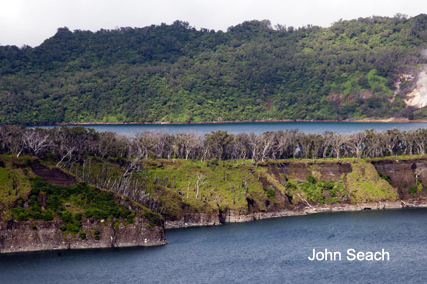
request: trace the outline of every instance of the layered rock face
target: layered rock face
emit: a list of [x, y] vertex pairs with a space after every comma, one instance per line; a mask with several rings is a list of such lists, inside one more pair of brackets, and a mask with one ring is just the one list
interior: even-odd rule
[[[292, 204], [287, 195], [272, 184], [268, 184], [276, 193], [274, 204], [267, 205], [262, 209], [248, 200], [248, 208], [247, 213], [238, 212], [224, 208], [216, 213], [183, 213], [178, 219], [167, 220], [159, 226], [155, 226], [140, 214], [135, 217], [134, 223], [128, 224], [123, 220], [114, 218], [106, 220], [86, 219], [82, 220], [82, 231], [86, 235], [65, 233], [59, 228], [65, 224], [60, 219], [45, 222], [41, 221], [16, 221], [0, 222], [0, 253], [46, 250], [96, 248], [135, 246], [150, 246], [167, 244], [164, 229], [181, 228], [186, 227], [218, 225], [231, 222], [244, 222], [268, 218], [302, 215], [323, 212], [333, 212], [390, 209], [396, 209], [410, 207], [427, 207], [427, 193], [422, 184], [427, 185], [427, 161], [422, 159], [397, 160], [388, 158], [369, 161], [362, 161], [358, 163], [335, 161], [309, 163], [305, 162], [282, 163], [267, 165], [269, 174], [280, 184], [286, 184], [286, 178], [296, 180], [300, 182], [305, 181], [309, 173], [319, 180], [332, 180], [336, 182], [348, 183], [347, 175], [354, 175], [356, 169], [371, 169], [369, 174], [377, 175], [377, 170], [383, 175], [389, 175], [390, 179], [391, 190], [397, 190], [398, 200], [381, 199], [377, 202], [360, 202], [356, 203], [349, 200], [328, 204], [317, 204], [316, 202]], [[76, 184], [75, 178], [58, 169], [49, 169], [37, 163], [30, 166], [34, 172], [48, 182], [57, 185], [66, 186]], [[119, 196], [115, 202], [129, 208], [138, 213], [140, 209]], [[409, 193], [411, 188], [416, 187], [416, 192]], [[364, 177], [352, 177], [353, 181]], [[328, 192], [324, 190], [325, 197], [329, 197]], [[260, 180], [268, 181], [264, 176]]]
[[422, 198], [427, 198], [427, 192], [424, 190], [417, 191], [416, 193], [412, 194], [409, 193], [409, 188], [416, 185], [416, 177], [418, 177], [422, 184], [427, 185], [427, 161], [423, 160], [386, 160], [382, 161], [373, 161], [372, 163], [376, 169], [382, 173], [390, 176], [391, 185], [398, 190], [399, 198], [402, 200], [410, 200]]
[[[152, 223], [148, 219], [143, 217], [142, 207], [135, 204], [118, 195], [115, 198], [115, 203], [123, 206], [136, 213], [133, 223], [127, 224], [123, 218], [109, 218], [106, 220], [100, 220], [92, 218], [86, 218], [81, 221], [81, 228], [79, 233], [73, 234], [68, 232], [64, 233], [60, 227], [66, 225], [59, 217], [51, 221], [32, 220], [28, 221], [11, 220], [7, 221], [0, 221], [0, 253], [48, 250], [75, 249], [98, 248], [140, 246], [151, 246], [167, 244], [163, 227], [163, 221], [156, 225]], [[47, 182], [55, 185], [64, 186], [76, 185], [76, 178], [57, 168], [49, 168], [38, 163], [34, 163], [29, 166], [33, 172]]]
[[76, 183], [75, 179], [57, 168], [54, 168], [50, 169], [44, 166], [37, 162], [30, 165], [32, 171], [37, 175], [43, 178], [44, 181], [54, 185], [57, 185], [65, 187], [69, 186], [76, 185]]
[[317, 177], [323, 180], [331, 180], [338, 181], [343, 173], [347, 174], [353, 171], [350, 163], [342, 163], [338, 162], [333, 164], [329, 163], [317, 163], [312, 165], [302, 164], [304, 163], [296, 164], [291, 164], [287, 163], [279, 164], [279, 170], [280, 172], [298, 180], [306, 180], [307, 175], [312, 173], [314, 171], [321, 174]]
[[65, 223], [56, 220], [47, 222], [39, 221], [10, 221], [6, 223], [0, 223], [0, 253], [32, 251], [70, 249], [102, 248], [115, 247], [140, 246], [148, 246], [163, 245], [167, 243], [163, 229], [157, 226], [148, 227], [147, 219], [136, 217], [134, 223], [125, 225], [122, 221], [119, 225], [103, 220], [85, 220], [82, 224], [83, 231], [88, 232], [84, 239], [78, 234], [74, 236], [70, 233], [65, 236], [59, 227]]
[[[388, 209], [398, 209], [410, 207], [427, 207], [427, 190], [419, 190], [415, 193], [409, 193], [409, 188], [417, 185], [416, 179], [418, 176], [418, 188], [423, 184], [427, 185], [427, 161], [421, 159], [415, 160], [401, 160], [385, 159], [367, 162], [367, 166], [371, 167], [375, 175], [375, 170], [379, 171], [382, 175], [389, 175], [391, 181], [390, 184], [397, 192], [399, 198], [396, 200], [383, 200], [376, 202], [353, 203], [349, 201], [331, 204], [313, 204], [309, 205], [305, 204], [292, 205], [288, 202], [288, 198], [276, 190], [276, 199], [284, 202], [284, 208], [279, 208], [273, 206], [264, 211], [254, 210], [248, 210], [248, 214], [244, 214], [230, 210], [225, 210], [217, 214], [193, 213], [184, 214], [179, 220], [166, 220], [165, 225], [166, 229], [173, 228], [214, 225], [218, 225], [223, 223], [244, 222], [268, 218], [302, 215], [323, 212], [331, 212], [354, 211]], [[322, 162], [310, 163], [280, 163], [269, 169], [270, 174], [275, 174], [280, 183], [285, 183], [284, 178], [279, 175], [285, 175], [290, 178], [300, 181], [304, 181], [310, 173], [320, 180], [332, 180], [336, 182], [343, 179], [347, 175], [353, 172], [353, 167], [351, 162], [341, 162], [337, 161], [336, 163], [326, 163]], [[323, 191], [326, 197], [327, 191]]]

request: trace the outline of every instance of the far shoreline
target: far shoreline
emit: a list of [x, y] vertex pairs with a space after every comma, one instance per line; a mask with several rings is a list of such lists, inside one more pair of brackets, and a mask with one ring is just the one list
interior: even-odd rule
[[[265, 119], [243, 120], [235, 120], [213, 121], [205, 121], [195, 122], [191, 121], [185, 122], [168, 122], [164, 121], [146, 122], [104, 122], [100, 121], [96, 122], [50, 122], [28, 123], [24, 123], [12, 124], [12, 125], [35, 126], [44, 126], [67, 125], [175, 125], [198, 124], [222, 124], [245, 123], [268, 123], [275, 122], [273, 123], [288, 122], [310, 122], [314, 123], [331, 122], [361, 123], [423, 123], [427, 122], [427, 119], [410, 120], [406, 118], [396, 118], [380, 119], [367, 118], [363, 119], [358, 119], [336, 120], [319, 120], [311, 119], [313, 120], [297, 119]], [[7, 125], [11, 125], [9, 124], [0, 124], [0, 126]]]

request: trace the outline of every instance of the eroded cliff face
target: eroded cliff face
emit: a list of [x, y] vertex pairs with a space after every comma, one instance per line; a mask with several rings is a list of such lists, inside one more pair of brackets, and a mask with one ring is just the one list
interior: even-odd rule
[[167, 243], [163, 229], [157, 226], [149, 227], [147, 222], [144, 218], [136, 217], [133, 224], [116, 223], [115, 220], [110, 221], [102, 220], [93, 220], [87, 219], [82, 222], [82, 231], [86, 233], [85, 240], [77, 233], [74, 237], [71, 233], [65, 234], [60, 230], [60, 226], [65, 224], [61, 221], [57, 220], [45, 222], [43, 221], [10, 221], [6, 223], [0, 223], [0, 253], [32, 251], [69, 249], [104, 248], [111, 247], [148, 246], [163, 245]]
[[53, 168], [51, 169], [47, 167], [42, 165], [38, 162], [33, 162], [35, 163], [30, 164], [31, 170], [37, 175], [43, 178], [44, 181], [54, 185], [57, 185], [65, 187], [69, 186], [76, 185], [76, 179], [58, 168]]
[[[214, 225], [231, 222], [244, 222], [268, 218], [288, 216], [295, 216], [323, 212], [358, 211], [364, 210], [397, 209], [411, 207], [427, 207], [427, 192], [422, 185], [427, 185], [427, 160], [419, 159], [397, 160], [390, 157], [386, 159], [380, 159], [355, 161], [347, 160], [342, 162], [338, 161], [318, 162], [313, 163], [301, 162], [284, 162], [261, 165], [267, 168], [268, 176], [261, 176], [260, 180], [266, 189], [275, 189], [275, 202], [270, 202], [262, 209], [248, 199], [248, 209], [245, 213], [224, 209], [216, 214], [194, 213], [185, 214], [178, 220], [165, 220], [165, 229], [173, 228]], [[354, 197], [345, 198], [331, 204], [323, 204], [313, 201], [306, 202], [292, 200], [288, 194], [280, 188], [286, 184], [286, 179], [293, 179], [299, 183], [307, 180], [309, 174], [320, 180], [339, 182], [345, 184], [347, 190], [355, 190], [354, 194], [366, 195], [370, 193], [357, 188], [361, 184], [365, 185], [368, 190], [373, 182], [380, 190], [373, 193], [378, 201], [352, 201]], [[390, 177], [390, 183], [380, 177], [377, 171]], [[325, 198], [331, 197], [328, 191], [324, 190], [323, 194]], [[410, 188], [416, 186], [416, 192], [410, 193]]]
[[395, 159], [393, 160], [373, 161], [372, 163], [378, 171], [382, 173], [390, 176], [391, 184], [393, 187], [397, 189], [399, 196], [400, 200], [413, 200], [421, 198], [427, 198], [427, 192], [424, 190], [419, 190], [411, 195], [409, 192], [409, 187], [417, 186], [416, 181], [416, 177], [418, 177], [422, 184], [427, 185], [427, 161], [418, 159], [414, 160], [399, 160]]
[[[427, 185], [427, 159], [413, 159], [399, 160], [389, 157], [385, 159], [361, 160], [345, 159], [341, 161], [325, 160], [312, 162], [308, 161], [283, 161], [268, 162], [258, 165], [258, 172], [255, 166], [250, 170], [262, 185], [265, 191], [273, 190], [275, 194], [274, 198], [254, 198], [246, 197], [247, 206], [246, 210], [237, 211], [218, 205], [217, 211], [191, 211], [183, 208], [183, 213], [176, 218], [166, 218], [165, 223], [154, 225], [144, 218], [141, 209], [125, 198], [117, 196], [115, 202], [131, 209], [137, 213], [134, 223], [128, 225], [124, 220], [111, 218], [107, 220], [83, 219], [81, 232], [85, 232], [84, 238], [79, 234], [64, 233], [60, 228], [64, 224], [60, 218], [48, 222], [38, 221], [9, 221], [0, 223], [0, 252], [10, 252], [44, 250], [139, 246], [149, 246], [166, 244], [164, 229], [200, 226], [218, 225], [230, 222], [244, 222], [267, 218], [302, 215], [323, 212], [355, 211], [362, 210], [393, 209], [409, 207], [427, 207], [427, 192], [422, 184]], [[318, 180], [327, 181], [331, 180], [344, 186], [351, 194], [330, 202], [336, 196], [324, 189], [322, 193], [325, 199], [323, 204], [315, 200], [305, 200], [292, 195], [286, 187], [287, 181], [292, 180], [297, 184], [305, 182], [310, 174]], [[35, 163], [30, 165], [33, 172], [41, 177], [47, 182], [63, 186], [76, 184], [75, 178], [62, 170], [47, 168], [39, 164]], [[376, 191], [371, 194], [376, 196], [372, 200], [366, 199], [373, 184]], [[380, 177], [377, 171], [390, 177], [390, 183]], [[358, 189], [359, 185], [367, 185], [362, 191]]]
[[[20, 221], [3, 214], [3, 219], [0, 223], [0, 253], [68, 249], [104, 248], [111, 247], [144, 246], [151, 246], [167, 244], [164, 232], [163, 224], [163, 220], [147, 219], [144, 214], [147, 212], [145, 208], [120, 195], [114, 194], [114, 203], [123, 206], [136, 214], [132, 222], [126, 222], [127, 220], [120, 218], [110, 217], [106, 219], [84, 218], [81, 221], [81, 228], [78, 233], [73, 234], [69, 232], [60, 229], [66, 225], [61, 218], [57, 216], [51, 221], [44, 221], [38, 220]], [[70, 174], [58, 168], [49, 168], [37, 162], [30, 163], [28, 169], [48, 183], [65, 187], [78, 184], [76, 178]], [[41, 203], [42, 206], [46, 207], [46, 193]], [[69, 204], [61, 204], [69, 208], [75, 205]], [[28, 208], [28, 202], [25, 202], [24, 207]], [[18, 166], [25, 167], [23, 164]]]
[[411, 92], [407, 93], [407, 97], [408, 97], [404, 102], [409, 106], [420, 108], [427, 106], [427, 77], [426, 68], [424, 65], [423, 69], [425, 70], [419, 72], [417, 81], [416, 86]]
[[315, 177], [322, 180], [332, 180], [336, 182], [339, 180], [342, 174], [347, 174], [353, 171], [350, 163], [343, 163], [339, 162], [335, 163], [323, 163], [318, 163], [307, 164], [301, 163], [291, 163], [293, 164], [285, 163], [279, 164], [278, 166], [280, 173], [285, 174], [291, 178], [299, 180], [306, 180], [307, 175], [314, 172], [318, 173]]
[[[427, 160], [421, 159], [400, 160], [398, 159], [377, 159], [367, 163], [373, 165], [377, 171], [389, 176], [391, 181], [391, 186], [396, 189], [401, 200], [417, 200], [421, 198], [427, 198], [427, 190], [417, 190], [417, 192], [412, 194], [409, 193], [409, 188], [417, 185], [416, 180], [416, 176], [423, 185], [427, 185]], [[321, 163], [309, 164], [300, 163], [298, 164], [290, 164], [284, 163], [278, 165], [279, 172], [285, 174], [289, 177], [302, 181], [306, 180], [307, 175], [316, 172], [320, 174], [315, 177], [324, 180], [329, 180], [331, 179], [336, 182], [342, 177], [347, 175], [353, 171], [352, 164], [351, 162]]]

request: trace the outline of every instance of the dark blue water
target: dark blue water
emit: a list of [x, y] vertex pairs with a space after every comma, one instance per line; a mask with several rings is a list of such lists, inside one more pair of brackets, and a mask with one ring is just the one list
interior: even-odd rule
[[137, 131], [153, 130], [164, 131], [171, 133], [190, 130], [203, 133], [203, 134], [218, 130], [225, 130], [235, 134], [243, 132], [260, 134], [267, 131], [271, 131], [297, 129], [306, 133], [322, 133], [325, 131], [334, 131], [340, 133], [350, 133], [360, 131], [367, 129], [384, 130], [395, 128], [402, 130], [414, 130], [420, 128], [427, 128], [427, 123], [418, 122], [414, 123], [379, 123], [345, 122], [268, 122], [270, 123], [261, 122], [259, 123], [229, 123], [207, 124], [188, 124], [166, 125], [124, 125], [83, 125], [86, 127], [93, 128], [98, 131], [112, 131], [117, 133], [134, 135]]
[[[61, 251], [62, 256], [58, 256], [58, 251], [0, 255], [0, 283], [426, 283], [427, 275], [427, 209], [412, 210], [386, 210], [380, 211], [335, 213], [273, 219], [237, 224], [227, 224], [222, 226], [171, 230], [165, 233], [170, 244], [160, 247]], [[390, 256], [390, 261], [346, 261], [346, 251], [351, 248], [361, 252], [386, 250]], [[308, 257], [312, 255], [313, 247], [317, 250], [339, 251], [342, 255], [342, 261], [309, 261]]]

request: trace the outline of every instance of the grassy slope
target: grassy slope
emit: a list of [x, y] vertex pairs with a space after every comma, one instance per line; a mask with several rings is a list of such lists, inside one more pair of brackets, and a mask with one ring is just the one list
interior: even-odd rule
[[[117, 223], [130, 224], [134, 222], [135, 216], [142, 216], [149, 220], [149, 226], [162, 225], [162, 216], [114, 192], [102, 190], [79, 180], [75, 186], [64, 187], [48, 184], [34, 174], [29, 165], [38, 159], [34, 157], [22, 156], [18, 159], [11, 155], [0, 155], [0, 216], [2, 221], [6, 222], [12, 219], [22, 221], [45, 220], [43, 221], [61, 220], [65, 223], [61, 228], [65, 236], [69, 233], [74, 235], [80, 233], [80, 237], [85, 238], [87, 232], [83, 232], [81, 224], [86, 218], [111, 220], [115, 219]], [[127, 206], [121, 205], [124, 201]]]
[[[185, 213], [194, 213], [198, 212], [213, 213], [226, 210], [231, 210], [244, 214], [254, 211], [270, 211], [295, 208], [309, 204], [371, 202], [387, 200], [396, 200], [398, 196], [396, 191], [388, 182], [381, 178], [369, 160], [341, 159], [340, 163], [351, 163], [352, 173], [342, 174], [337, 182], [321, 180], [320, 163], [337, 163], [336, 159], [319, 159], [313, 164], [312, 160], [265, 161], [255, 165], [249, 160], [220, 161], [162, 160], [149, 159], [143, 162], [143, 170], [134, 173], [133, 178], [139, 182], [139, 188], [143, 188], [158, 202], [162, 215], [169, 220], [177, 220]], [[31, 163], [32, 157], [11, 158], [13, 156], [1, 155], [4, 167], [0, 167], [0, 192], [3, 221], [13, 216], [12, 209], [20, 206], [31, 198], [30, 177], [35, 176], [26, 164]], [[124, 161], [112, 160], [107, 161], [92, 157], [90, 179], [95, 184], [106, 179], [117, 180], [123, 170]], [[82, 196], [75, 195], [68, 198], [63, 197], [62, 203], [70, 203], [69, 207], [62, 207], [54, 212], [55, 218], [60, 218], [59, 212], [64, 209], [74, 216], [79, 213], [85, 217], [90, 202], [82, 203]], [[292, 175], [281, 174], [279, 164], [284, 162], [302, 164], [312, 176], [301, 180]], [[84, 166], [77, 162], [70, 172], [80, 175]], [[56, 164], [56, 159], [52, 156], [40, 162], [51, 167]], [[147, 209], [143, 209], [157, 220], [161, 217]], [[12, 190], [14, 175], [17, 181], [17, 190]], [[198, 195], [196, 185], [199, 178], [199, 190]], [[405, 157], [410, 159], [418, 157]]]

